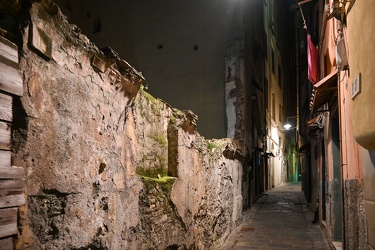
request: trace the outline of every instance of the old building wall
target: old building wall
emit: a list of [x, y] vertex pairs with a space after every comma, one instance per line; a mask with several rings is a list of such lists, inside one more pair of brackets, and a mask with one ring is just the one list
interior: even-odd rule
[[[374, 129], [373, 122], [375, 117], [373, 112], [374, 102], [374, 86], [373, 82], [374, 76], [374, 67], [373, 60], [371, 56], [375, 51], [373, 43], [375, 36], [373, 29], [373, 24], [375, 20], [373, 2], [368, 1], [356, 1], [350, 10], [347, 16], [347, 27], [345, 35], [345, 39], [350, 72], [350, 77], [346, 84], [348, 93], [347, 98], [352, 116], [347, 122], [351, 129], [357, 143], [358, 157], [358, 161], [362, 164], [358, 164], [359, 170], [353, 169], [360, 173], [357, 183], [354, 182], [351, 188], [359, 187], [363, 191], [359, 194], [363, 200], [354, 208], [360, 212], [361, 225], [365, 224], [365, 227], [361, 226], [362, 231], [367, 230], [367, 234], [368, 238], [361, 241], [367, 240], [367, 249], [375, 249], [375, 206], [374, 183], [375, 179], [374, 140]], [[352, 176], [353, 167], [348, 166], [348, 171]], [[358, 235], [363, 238], [363, 234]]]
[[137, 89], [142, 81], [142, 77], [125, 62], [113, 56], [106, 56], [93, 45], [60, 15], [56, 6], [47, 1], [32, 4], [30, 11], [31, 22], [22, 30], [23, 34], [22, 54], [20, 60], [20, 66], [24, 79], [24, 95], [17, 109], [24, 109], [24, 120], [14, 132], [14, 161], [27, 169], [27, 202], [20, 220], [20, 233], [17, 247], [21, 249], [31, 246], [38, 248], [57, 249], [66, 248], [75, 249], [92, 247], [120, 249], [128, 247], [132, 228], [136, 228], [139, 222], [138, 195], [142, 187], [140, 180], [135, 173], [136, 140], [134, 130], [134, 119], [130, 106]]
[[[366, 218], [364, 206], [364, 190], [362, 177], [363, 175], [362, 167], [363, 163], [362, 158], [362, 153], [360, 148], [354, 139], [354, 132], [352, 122], [355, 116], [352, 110], [351, 91], [350, 85], [352, 73], [349, 74], [347, 66], [342, 65], [340, 59], [343, 55], [348, 56], [353, 54], [347, 49], [338, 53], [340, 45], [348, 43], [352, 30], [346, 26], [344, 20], [339, 21], [339, 16], [327, 18], [323, 13], [322, 21], [320, 43], [320, 63], [321, 81], [317, 83], [317, 87], [326, 85], [326, 90], [329, 96], [321, 110], [326, 110], [330, 112], [324, 112], [325, 125], [324, 128], [325, 156], [322, 151], [319, 157], [325, 158], [326, 168], [326, 178], [321, 175], [322, 181], [321, 185], [327, 185], [320, 187], [323, 192], [320, 197], [320, 201], [325, 202], [326, 214], [326, 229], [328, 238], [332, 241], [340, 242], [346, 249], [364, 249], [366, 244], [367, 239]], [[333, 72], [334, 77], [334, 88], [328, 90], [329, 78], [324, 78]], [[333, 11], [333, 9], [325, 9], [328, 11]], [[320, 207], [323, 208], [321, 203]]]
[[[338, 85], [340, 113], [341, 119], [340, 125], [341, 137], [341, 160], [343, 184], [343, 203], [345, 233], [345, 241], [346, 249], [350, 249], [355, 248], [364, 249], [367, 243], [367, 235], [363, 179], [363, 154], [361, 146], [355, 140], [352, 121], [353, 119], [353, 102], [349, 101], [353, 95], [350, 87], [349, 89], [351, 79], [354, 79], [345, 71], [340, 71], [339, 77], [340, 81]], [[347, 45], [348, 41], [346, 38], [343, 42]], [[348, 33], [347, 28], [343, 32]], [[348, 51], [344, 52], [348, 55]]]
[[160, 97], [178, 109], [192, 109], [200, 117], [199, 132], [207, 138], [216, 138], [225, 137], [226, 131], [226, 124], [224, 94], [224, 76], [225, 72], [223, 58], [226, 49], [233, 9], [238, 2], [229, 2], [224, 0], [190, 1], [178, 1], [168, 0], [160, 2], [151, 2], [146, 0], [130, 1], [115, 1], [105, 2], [98, 0], [86, 0], [74, 1], [56, 0], [57, 4], [63, 9], [63, 13], [70, 17], [73, 22], [79, 26], [90, 39], [100, 46], [110, 46], [145, 75], [145, 85], [149, 85], [149, 91], [152, 95]]
[[26, 205], [20, 207], [19, 234], [16, 240], [18, 249], [161, 249], [190, 248], [209, 249], [222, 242], [242, 219], [242, 204], [241, 185], [242, 179], [243, 145], [231, 139], [224, 139], [207, 141], [196, 132], [197, 118], [191, 111], [178, 111], [140, 89], [144, 77], [109, 48], [100, 50], [73, 26], [68, 24], [66, 19], [51, 1], [29, 1], [18, 6], [26, 16], [20, 24], [22, 37], [18, 42], [20, 49], [20, 68], [24, 82], [24, 96], [15, 100], [15, 111], [19, 120], [13, 130], [13, 164], [26, 169]]

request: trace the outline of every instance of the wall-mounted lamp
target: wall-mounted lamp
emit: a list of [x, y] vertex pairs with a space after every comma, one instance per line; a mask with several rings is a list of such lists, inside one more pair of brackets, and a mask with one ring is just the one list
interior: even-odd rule
[[296, 119], [298, 117], [294, 116], [289, 116], [291, 117], [287, 117], [287, 122], [284, 126], [285, 130], [288, 130], [296, 128], [298, 126], [294, 126], [294, 128], [291, 123], [290, 124], [289, 119], [293, 119], [292, 118]]
[[286, 123], [284, 126], [285, 129], [287, 130], [291, 129], [292, 125], [290, 123]]

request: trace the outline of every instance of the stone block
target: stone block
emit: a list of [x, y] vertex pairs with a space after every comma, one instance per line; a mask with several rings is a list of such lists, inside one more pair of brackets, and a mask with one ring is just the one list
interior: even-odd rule
[[106, 69], [106, 65], [105, 61], [104, 61], [98, 57], [94, 56], [92, 60], [92, 63], [93, 67], [103, 73], [104, 73]]
[[375, 213], [370, 211], [375, 211], [375, 202], [373, 201], [365, 201], [365, 209], [367, 212], [367, 222], [368, 238], [368, 242], [371, 247], [375, 248]]
[[52, 38], [44, 31], [41, 28], [37, 27], [35, 23], [34, 23], [29, 27], [31, 27], [31, 31], [30, 33], [31, 37], [30, 39], [31, 45], [39, 54], [40, 55], [46, 59], [52, 59]]

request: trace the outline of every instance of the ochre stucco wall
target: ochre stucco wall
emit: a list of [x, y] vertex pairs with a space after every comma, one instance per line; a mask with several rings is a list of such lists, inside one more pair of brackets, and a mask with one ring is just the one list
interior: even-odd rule
[[[375, 78], [375, 65], [373, 61], [373, 56], [375, 53], [375, 47], [374, 43], [375, 39], [374, 25], [375, 21], [375, 13], [374, 2], [370, 0], [363, 0], [355, 2], [347, 17], [347, 40], [350, 74], [350, 80], [347, 84], [347, 88], [351, 91], [353, 79], [361, 74], [361, 91], [352, 101], [349, 94], [345, 100], [352, 103], [352, 119], [354, 135], [358, 143], [365, 148], [361, 149], [363, 156], [359, 155], [359, 167], [363, 163], [363, 178], [364, 196], [368, 235], [368, 242], [370, 249], [375, 249], [375, 193], [373, 192], [375, 185], [375, 171], [374, 167], [375, 159], [372, 152], [367, 151], [375, 149], [375, 114], [374, 112], [375, 100], [374, 96], [375, 92], [374, 76]], [[349, 168], [348, 172], [349, 176], [351, 171]]]
[[[375, 54], [375, 31], [374, 27], [375, 19], [375, 13], [374, 2], [370, 0], [362, 0], [360, 1], [356, 1], [351, 11], [349, 12], [347, 20], [348, 34], [347, 34], [349, 50], [349, 63], [351, 80], [353, 81], [355, 77], [359, 74], [361, 75], [361, 91], [353, 101], [353, 118], [354, 134], [358, 142], [367, 149], [375, 149], [375, 113], [373, 109], [375, 105], [375, 90], [374, 86], [375, 66], [373, 55]], [[351, 82], [349, 84], [349, 88], [351, 88]]]

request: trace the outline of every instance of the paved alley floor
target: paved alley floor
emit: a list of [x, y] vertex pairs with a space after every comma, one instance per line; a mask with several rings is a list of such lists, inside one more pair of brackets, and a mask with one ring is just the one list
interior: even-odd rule
[[244, 218], [243, 222], [228, 238], [224, 246], [216, 249], [222, 250], [263, 249], [330, 249], [329, 245], [319, 225], [312, 223], [314, 215], [306, 206], [306, 201], [301, 190], [301, 182], [296, 183], [290, 183], [284, 184], [269, 191], [259, 198], [257, 202], [253, 204], [252, 208], [244, 213]]

